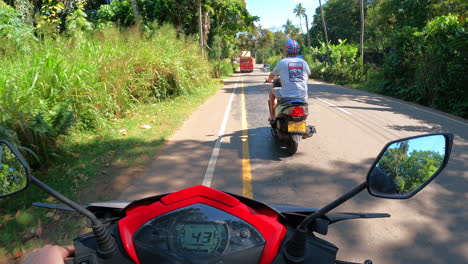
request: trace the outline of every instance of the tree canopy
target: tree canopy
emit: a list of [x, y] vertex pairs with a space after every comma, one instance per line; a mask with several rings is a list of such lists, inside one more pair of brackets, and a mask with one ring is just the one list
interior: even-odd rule
[[408, 152], [408, 146], [407, 142], [404, 142], [397, 147], [387, 150], [386, 152], [378, 163], [378, 167], [390, 176], [396, 184], [399, 193], [405, 193], [410, 192], [418, 187], [434, 175], [434, 174], [441, 166], [444, 159], [443, 155], [435, 151], [429, 151], [413, 150], [412, 152]]

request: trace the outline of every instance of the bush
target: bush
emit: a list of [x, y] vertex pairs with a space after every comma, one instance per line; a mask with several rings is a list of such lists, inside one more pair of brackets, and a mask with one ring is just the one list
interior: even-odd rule
[[[212, 66], [213, 76], [214, 78], [218, 78], [224, 76], [230, 76], [233, 74], [234, 70], [234, 66], [230, 61], [229, 59], [223, 59], [220, 64], [216, 61], [213, 61], [211, 62]], [[219, 69], [219, 74], [218, 72]]]
[[392, 48], [385, 57], [384, 72], [387, 84], [381, 89], [384, 94], [391, 95], [449, 112], [468, 118], [468, 91], [465, 86], [468, 81], [468, 66], [466, 59], [468, 52], [468, 34], [465, 29], [466, 22], [460, 22], [456, 16], [440, 16], [427, 23], [426, 27], [419, 31], [415, 28], [406, 27], [392, 37]]
[[365, 80], [367, 75], [367, 66], [363, 67], [357, 57], [358, 49], [355, 45], [346, 44], [346, 40], [344, 41], [340, 41], [340, 45], [329, 45], [330, 53], [331, 54], [327, 55], [327, 49], [324, 43], [321, 43], [321, 47], [317, 48], [312, 48], [311, 54], [305, 56], [305, 59], [308, 63], [311, 69], [313, 79], [314, 78], [318, 78], [337, 83], [359, 82]]
[[9, 57], [0, 57], [0, 138], [5, 138], [34, 151], [44, 162], [53, 155], [57, 140], [75, 124], [81, 129], [95, 129], [106, 126], [108, 120], [123, 115], [136, 104], [161, 101], [171, 97], [189, 94], [211, 82], [210, 65], [200, 57], [197, 43], [192, 40], [177, 37], [176, 30], [171, 26], [165, 25], [144, 35], [138, 30], [121, 31], [114, 28], [107, 28], [89, 35], [86, 42], [78, 42], [69, 38], [46, 39], [32, 46], [31, 53], [18, 53]]
[[415, 76], [415, 85], [420, 93], [421, 103], [468, 118], [468, 91], [465, 86], [468, 82], [468, 65], [466, 60], [468, 53], [468, 34], [462, 24], [458, 21], [456, 16], [442, 16], [430, 21], [421, 33], [421, 37], [425, 40], [419, 55]]
[[414, 93], [414, 76], [416, 69], [416, 63], [418, 55], [420, 52], [420, 48], [419, 44], [422, 39], [415, 34], [418, 28], [407, 26], [394, 34], [391, 38], [391, 49], [385, 53], [383, 70], [386, 81], [387, 79], [387, 84], [382, 89], [382, 93], [389, 95], [396, 95], [403, 99], [414, 99], [419, 100], [418, 95]]
[[110, 22], [111, 23], [116, 23], [120, 25], [127, 26], [131, 25], [134, 20], [132, 7], [130, 1], [126, 0], [122, 1], [110, 1], [110, 3], [105, 5], [101, 5], [97, 13], [97, 17], [98, 23], [106, 24]]

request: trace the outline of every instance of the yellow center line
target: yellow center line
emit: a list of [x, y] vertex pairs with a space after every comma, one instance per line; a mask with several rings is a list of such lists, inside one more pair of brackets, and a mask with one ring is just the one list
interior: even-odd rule
[[252, 187], [252, 179], [250, 161], [249, 145], [248, 134], [248, 129], [246, 113], [245, 92], [243, 81], [242, 77], [241, 84], [242, 91], [241, 94], [242, 122], [242, 135], [241, 139], [242, 143], [242, 195], [249, 198], [253, 198]]

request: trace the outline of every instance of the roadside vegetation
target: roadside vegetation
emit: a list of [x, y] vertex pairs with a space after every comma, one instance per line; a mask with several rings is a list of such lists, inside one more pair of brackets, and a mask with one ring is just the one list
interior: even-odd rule
[[[33, 168], [34, 175], [63, 194], [80, 202], [89, 202], [87, 192], [109, 199], [114, 198], [115, 192], [97, 189], [100, 182], [112, 183], [116, 168], [141, 165], [148, 161], [182, 123], [186, 117], [222, 85], [219, 79], [233, 74], [232, 60], [240, 49], [235, 33], [252, 29], [256, 18], [249, 15], [242, 0], [193, 1], [185, 6], [171, 0], [143, 1], [122, 1], [0, 0], [0, 106], [0, 138], [12, 142], [22, 153]], [[86, 229], [83, 218], [31, 207], [32, 202], [57, 203], [54, 199], [32, 185], [29, 189], [13, 197], [0, 200], [0, 263], [20, 261], [24, 252], [45, 243], [70, 243], [72, 238]], [[198, 7], [202, 10], [202, 32], [198, 32]]]

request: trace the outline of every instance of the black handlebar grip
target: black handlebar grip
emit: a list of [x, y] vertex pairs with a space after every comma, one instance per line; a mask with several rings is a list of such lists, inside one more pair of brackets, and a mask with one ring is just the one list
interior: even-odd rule
[[74, 258], [71, 258], [64, 260], [64, 264], [75, 264], [75, 259]]

